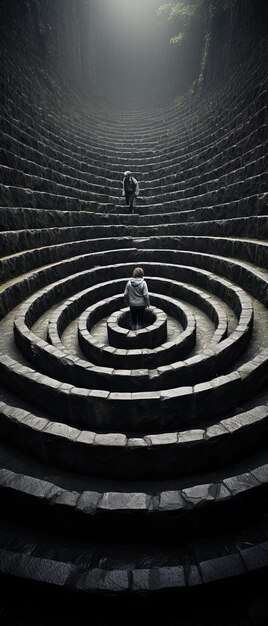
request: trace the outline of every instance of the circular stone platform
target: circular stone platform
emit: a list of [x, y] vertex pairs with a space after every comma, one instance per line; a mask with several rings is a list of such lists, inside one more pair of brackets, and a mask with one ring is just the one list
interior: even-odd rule
[[152, 349], [157, 347], [167, 340], [167, 316], [165, 312], [155, 306], [145, 310], [144, 317], [144, 327], [136, 331], [131, 330], [131, 317], [129, 308], [127, 307], [115, 312], [108, 318], [107, 325], [108, 338], [111, 346], [118, 348], [129, 349], [144, 348], [148, 348]]

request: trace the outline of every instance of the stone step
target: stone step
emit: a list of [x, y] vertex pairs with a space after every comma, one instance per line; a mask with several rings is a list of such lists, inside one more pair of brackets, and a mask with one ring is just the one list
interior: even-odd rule
[[[117, 197], [89, 194], [59, 185], [50, 185], [49, 180], [44, 186], [44, 190], [26, 188], [0, 184], [0, 201], [3, 206], [20, 206], [40, 209], [73, 210], [92, 210], [96, 212], [129, 212], [121, 196], [121, 187]], [[138, 200], [137, 211], [141, 213], [148, 211], [156, 213], [194, 209], [199, 206], [209, 206], [233, 201], [253, 194], [265, 194], [267, 187], [267, 173], [261, 173], [244, 180], [239, 181], [226, 185], [225, 180], [221, 181], [222, 186], [218, 188], [214, 183], [206, 183], [202, 187], [198, 186], [161, 196], [156, 196], [147, 198], [141, 195]], [[42, 187], [40, 178], [36, 180], [38, 186]], [[29, 177], [29, 184], [33, 177]]]
[[[10, 231], [2, 231], [0, 234], [0, 243], [2, 254], [6, 256], [16, 252], [27, 250], [38, 246], [40, 247], [64, 243], [75, 240], [118, 237], [132, 237], [135, 239], [157, 237], [159, 233], [159, 227], [155, 226], [138, 226], [110, 225], [100, 226], [70, 227], [26, 230]], [[249, 216], [251, 217], [229, 219], [225, 220], [214, 220], [201, 222], [177, 223], [171, 223], [167, 225], [161, 225], [161, 233], [162, 237], [170, 235], [173, 236], [197, 236], [226, 237], [256, 238], [264, 241], [267, 239], [268, 225], [268, 216]]]
[[[230, 173], [214, 179], [212, 178], [203, 183], [197, 179], [192, 179], [188, 182], [184, 181], [171, 185], [158, 188], [148, 188], [144, 191], [141, 187], [141, 191], [140, 203], [156, 204], [160, 199], [162, 203], [172, 200], [192, 196], [209, 192], [224, 187], [234, 185], [247, 179], [250, 179], [251, 191], [254, 191], [255, 177], [257, 180], [258, 188], [262, 181], [266, 184], [267, 178], [266, 172], [268, 163], [268, 156], [264, 156], [259, 159]], [[98, 191], [89, 187], [79, 188], [73, 179], [65, 179], [65, 183], [60, 183], [54, 180], [30, 174], [25, 174], [13, 168], [5, 166], [0, 166], [0, 172], [2, 184], [6, 186], [27, 188], [35, 191], [41, 190], [49, 193], [75, 197], [84, 200], [91, 200], [104, 203], [108, 203], [117, 200], [121, 192], [121, 188], [112, 187], [112, 189], [108, 189], [106, 195], [103, 188], [99, 187]]]
[[254, 210], [254, 214], [259, 216], [267, 214], [267, 202], [268, 194], [262, 194], [258, 195], [253, 195], [243, 199], [209, 207], [203, 207], [190, 210], [168, 213], [149, 214], [95, 213], [92, 211], [60, 211], [45, 209], [37, 209], [14, 207], [0, 207], [0, 227], [2, 231], [69, 226], [79, 226], [116, 224], [123, 225], [138, 225], [142, 219], [142, 225], [154, 225], [168, 222], [191, 222], [208, 221], [214, 219], [220, 219], [246, 217], [250, 217]]
[[205, 475], [207, 483], [188, 481], [186, 485], [179, 482], [171, 485], [165, 482], [156, 487], [155, 483], [134, 484], [126, 490], [106, 480], [96, 484], [91, 481], [72, 479], [72, 490], [64, 486], [64, 477], [60, 473], [54, 478], [52, 471], [48, 480], [34, 475], [34, 470], [29, 474], [4, 469], [0, 469], [0, 481], [1, 501], [15, 520], [19, 515], [20, 525], [31, 525], [35, 519], [35, 530], [46, 530], [62, 536], [67, 533], [72, 538], [76, 539], [78, 526], [81, 540], [93, 537], [95, 542], [102, 542], [104, 533], [108, 545], [114, 542], [125, 545], [140, 541], [147, 544], [149, 536], [151, 545], [155, 545], [159, 540], [165, 545], [168, 537], [168, 541], [175, 540], [179, 532], [186, 544], [192, 540], [194, 534], [195, 542], [210, 535], [220, 535], [244, 524], [243, 520], [250, 507], [254, 505], [254, 515], [247, 515], [250, 521], [260, 518], [264, 509], [263, 500], [267, 493], [267, 464], [258, 464], [249, 460], [244, 465], [245, 472], [233, 475], [229, 473], [214, 473], [211, 483], [209, 474]]
[[[139, 140], [137, 146], [138, 148], [137, 152], [126, 152], [125, 146], [128, 139], [123, 140], [117, 147], [118, 151], [128, 159], [138, 156], [141, 147], [144, 152], [153, 156], [157, 154], [162, 158], [164, 154], [170, 155], [173, 149], [178, 150], [178, 138], [174, 142], [174, 131], [169, 139], [169, 145], [164, 147], [159, 142], [159, 133], [158, 136], [158, 143], [152, 148], [148, 142], [148, 138], [145, 131], [143, 141]], [[42, 137], [52, 143], [53, 141], [69, 151], [69, 144], [71, 150], [76, 149], [79, 142], [79, 137], [70, 137], [69, 142], [66, 138], [66, 133], [63, 140], [58, 137], [55, 133], [42, 129], [38, 132], [32, 122], [30, 116], [28, 124], [24, 124], [26, 131], [31, 133], [33, 139], [38, 139]], [[263, 92], [260, 102], [260, 108], [256, 113], [257, 105], [256, 101], [250, 110], [249, 106], [243, 115], [239, 114], [237, 118], [232, 117], [232, 122], [228, 128], [236, 128], [243, 123], [243, 117], [247, 123], [249, 119], [253, 116], [259, 115], [266, 103], [265, 96], [265, 92]], [[96, 146], [94, 143], [97, 140], [92, 137], [92, 144], [83, 145], [80, 143], [79, 148], [79, 152], [89, 149], [94, 149], [94, 155], [106, 156], [110, 152], [112, 157], [114, 152], [113, 148], [115, 144], [114, 137], [110, 137], [110, 148], [108, 145], [103, 147], [103, 140], [101, 144], [98, 137]], [[191, 124], [191, 132], [195, 139], [199, 141], [203, 136], [207, 143], [211, 143], [210, 136], [207, 128], [201, 128], [201, 132], [196, 129]], [[3, 125], [9, 128], [8, 123], [9, 111], [3, 111], [2, 121]], [[189, 144], [190, 134], [190, 126], [185, 131], [186, 143]], [[217, 129], [218, 135], [223, 135], [227, 131], [228, 127]], [[181, 132], [179, 138], [180, 144], [183, 145], [183, 133]], [[131, 131], [131, 140], [134, 141], [133, 148], [135, 145], [135, 140]], [[82, 143], [86, 135], [81, 135]], [[10, 118], [16, 120], [16, 114]], [[214, 129], [213, 137], [217, 138]], [[18, 111], [18, 116], [20, 119], [20, 111]], [[176, 120], [176, 127], [178, 124], [178, 120]], [[75, 143], [72, 143], [75, 139]]]
[[[185, 326], [188, 319], [190, 328], [181, 336], [150, 352], [146, 350], [136, 355], [127, 354], [128, 364], [128, 375], [123, 377], [124, 372], [118, 372], [107, 369], [107, 365], [116, 370], [115, 356], [122, 365], [126, 358], [126, 349], [120, 355], [106, 354], [105, 344], [91, 338], [92, 345], [91, 352], [95, 365], [98, 352], [101, 351], [104, 368], [87, 371], [90, 364], [75, 360], [69, 373], [69, 377], [74, 376], [77, 369], [77, 381], [86, 385], [100, 387], [109, 385], [119, 385], [123, 384], [126, 391], [133, 384], [132, 390], [142, 389], [141, 385], [145, 385], [145, 389], [149, 389], [152, 384], [154, 389], [161, 388], [162, 371], [160, 366], [178, 361], [182, 348], [186, 356], [194, 345], [195, 337], [195, 326], [187, 309], [188, 318], [184, 311], [184, 316], [179, 318]], [[215, 367], [219, 373], [231, 357], [231, 341], [222, 343], [216, 349], [216, 344], [226, 336], [227, 326], [226, 318], [214, 296], [200, 289], [169, 281], [161, 281], [150, 278], [149, 285], [164, 295], [160, 298], [154, 295], [152, 301], [156, 301], [170, 314], [175, 306], [175, 300], [167, 297], [167, 293], [171, 286], [173, 294], [199, 306], [215, 323], [216, 329], [210, 342], [206, 344], [206, 350], [214, 348], [213, 357], [211, 351], [212, 373]], [[67, 303], [56, 309], [51, 317], [48, 329], [49, 339], [56, 349], [57, 359], [57, 372], [60, 377], [60, 351], [66, 352], [60, 338], [69, 321], [79, 314], [86, 307], [88, 302], [99, 301], [102, 293], [109, 298], [109, 310], [113, 310], [113, 293], [124, 290], [125, 279], [90, 288], [71, 297], [72, 290], [71, 281], [68, 281], [68, 298]], [[17, 342], [26, 358], [32, 360], [31, 355], [34, 354], [34, 366], [39, 361], [44, 372], [49, 367], [47, 359], [55, 360], [49, 347], [49, 355], [45, 355], [33, 334], [29, 332], [29, 322], [25, 323], [27, 318], [32, 326], [36, 320], [35, 303], [38, 307], [38, 318], [44, 311], [41, 303], [43, 295], [47, 301], [48, 290], [44, 294], [40, 291], [34, 299], [30, 298], [28, 310], [23, 304], [22, 313], [18, 312], [14, 329]], [[193, 380], [194, 370], [198, 371], [198, 378], [209, 374], [209, 352], [200, 359], [199, 367], [194, 361], [194, 368], [190, 366], [191, 359], [186, 361], [187, 369], [181, 372], [182, 364], [164, 369], [165, 375], [165, 385], [172, 386], [177, 383], [178, 373], [181, 383], [188, 384], [189, 380]], [[244, 299], [243, 305], [237, 302], [238, 308], [241, 307], [242, 329], [237, 326], [233, 349], [238, 356], [238, 344], [245, 345], [251, 326], [251, 308], [248, 309], [248, 327], [246, 321], [246, 303]], [[79, 342], [83, 341], [83, 346], [89, 356], [88, 335], [86, 328], [87, 309], [86, 308], [84, 326], [79, 326]], [[149, 380], [152, 374], [144, 369], [148, 367], [152, 369], [154, 360], [158, 362], [153, 373], [153, 380]], [[98, 312], [98, 303], [94, 308], [100, 317], [102, 314], [102, 307]], [[141, 372], [131, 372], [132, 376], [128, 377], [130, 367]], [[238, 295], [234, 292], [232, 299], [234, 306]], [[221, 363], [216, 365], [218, 349]], [[201, 360], [205, 360], [203, 371]], [[69, 359], [73, 362], [73, 357], [68, 354]], [[227, 358], [222, 358], [225, 350]], [[220, 285], [218, 285], [218, 296], [220, 293]], [[111, 364], [107, 363], [110, 355]], [[86, 274], [83, 279], [86, 283]], [[222, 297], [225, 299], [225, 290]]]
[[[258, 359], [255, 361], [256, 373], [256, 374], [262, 371], [262, 367], [261, 362], [259, 364]], [[229, 380], [227, 376], [226, 383], [228, 379], [230, 384], [231, 383], [232, 377], [230, 374]], [[154, 397], [155, 400], [157, 400], [157, 395], [153, 395], [152, 398]], [[27, 379], [27, 370], [24, 371], [24, 376], [25, 374]], [[160, 270], [159, 266], [158, 265], [157, 270], [158, 274]], [[242, 373], [244, 372], [243, 367], [242, 365], [241, 372]], [[205, 388], [201, 390], [204, 394]], [[201, 405], [200, 403], [199, 411], [201, 411]], [[238, 380], [237, 378], [236, 385], [238, 384]], [[185, 267], [183, 271], [185, 274]], [[209, 386], [207, 390], [209, 393]], [[260, 383], [261, 381], [263, 379], [260, 379]], [[266, 357], [263, 354], [264, 358]], [[251, 366], [254, 367], [254, 364]], [[225, 383], [222, 380], [223, 384]], [[125, 398], [127, 397], [125, 396], [124, 396]], [[217, 261], [218, 263], [218, 258]], [[260, 367], [261, 369], [258, 368]], [[246, 368], [245, 371], [246, 373]], [[135, 398], [135, 393], [134, 396]], [[123, 401], [123, 396], [122, 399]], [[235, 380], [234, 378], [233, 380]], [[60, 386], [59, 384], [58, 386]], [[242, 375], [243, 377], [243, 374]], [[247, 377], [247, 374], [246, 375]], [[211, 391], [212, 393], [212, 390]], [[176, 396], [176, 393], [175, 394]]]
[[[187, 157], [179, 162], [177, 158], [174, 165], [169, 164], [166, 168], [161, 167], [155, 168], [149, 172], [144, 172], [144, 168], [136, 168], [139, 175], [144, 181], [144, 185], [148, 186], [147, 179], [153, 177], [157, 178], [162, 177], [165, 184], [167, 177], [167, 169], [173, 171], [174, 175], [169, 182], [173, 182], [178, 173], [183, 171], [183, 176], [187, 178], [192, 177], [193, 172], [204, 175], [204, 163], [207, 163], [207, 170], [211, 171], [211, 165], [215, 163], [217, 168], [222, 165], [222, 159], [225, 153], [225, 167], [230, 167], [233, 159], [238, 157], [241, 162], [241, 155], [251, 146], [255, 151], [260, 150], [263, 142], [266, 143], [267, 137], [267, 125], [255, 128], [249, 137], [245, 137], [238, 141], [236, 136], [229, 136], [227, 141], [217, 144], [214, 149], [210, 146], [207, 153], [205, 148], [191, 156], [187, 151]], [[118, 171], [105, 170], [102, 166], [95, 165], [81, 161], [80, 154], [78, 159], [65, 155], [63, 164], [62, 161], [63, 155], [50, 151], [46, 157], [47, 147], [42, 148], [42, 152], [29, 146], [22, 143], [15, 138], [2, 132], [2, 146], [10, 151], [11, 147], [15, 154], [20, 154], [24, 156], [30, 155], [31, 161], [38, 159], [38, 162], [51, 169], [52, 161], [54, 170], [68, 167], [68, 172], [71, 168], [77, 178], [81, 177], [80, 171], [85, 177], [90, 172], [101, 177], [106, 175], [108, 179], [112, 178], [116, 181], [119, 177], [122, 181], [122, 168]], [[106, 185], [107, 181], [99, 181], [102, 186]], [[109, 180], [109, 187], [113, 181]], [[197, 166], [197, 160], [201, 162]], [[72, 168], [76, 166], [75, 170]]]
[[[238, 404], [244, 402], [266, 382], [268, 353], [266, 349], [257, 356], [240, 367], [237, 371], [191, 387], [169, 389], [158, 392], [140, 392], [136, 393], [116, 392], [108, 392], [103, 390], [78, 388], [40, 373], [34, 369], [21, 364], [6, 356], [1, 355], [0, 361], [2, 384], [24, 400], [30, 395], [33, 399], [33, 405], [41, 409], [45, 403], [51, 415], [70, 424], [91, 430], [98, 427], [105, 432], [115, 428], [124, 432], [138, 432], [142, 429], [149, 429], [153, 432], [160, 432], [163, 428], [169, 431], [199, 423], [205, 416], [208, 420], [231, 410]], [[116, 415], [116, 419], [111, 420], [111, 414]]]
[[[194, 257], [201, 260], [198, 252], [206, 255], [214, 251], [216, 245], [218, 252], [225, 256], [229, 256], [252, 263], [260, 267], [268, 269], [268, 247], [266, 242], [248, 239], [222, 238], [207, 237], [203, 236], [187, 236], [175, 237], [169, 236], [134, 239], [126, 238], [109, 238], [109, 249], [136, 249], [172, 250], [176, 249], [177, 257], [180, 251], [179, 261], [183, 262], [184, 255], [192, 253], [191, 264], [195, 264]], [[53, 245], [41, 248], [27, 250], [1, 259], [1, 272], [2, 280], [6, 281], [41, 266], [47, 264], [83, 254], [95, 254], [101, 251], [106, 254], [108, 241], [104, 238], [92, 240], [81, 240]], [[255, 290], [254, 295], [259, 296]], [[244, 288], [247, 283], [243, 282]], [[194, 250], [197, 254], [193, 255]], [[206, 268], [210, 267], [207, 263]]]
[[[246, 116], [246, 128], [249, 135], [255, 127], [265, 123], [266, 115], [266, 110], [264, 106], [259, 112], [253, 111], [252, 123], [250, 126], [248, 116]], [[23, 138], [23, 131], [19, 129], [19, 127], [2, 118], [3, 129], [10, 134], [13, 134], [17, 137]], [[207, 129], [204, 134], [204, 146], [216, 142], [219, 137], [221, 140], [224, 135], [223, 129], [219, 129], [216, 134], [215, 131], [209, 138], [208, 136]], [[31, 128], [27, 127], [27, 135], [25, 134], [26, 143], [39, 140], [39, 135]], [[201, 142], [196, 139], [196, 133], [195, 135], [195, 139], [192, 146], [195, 151], [197, 147], [201, 148]], [[187, 154], [191, 149], [191, 145], [189, 140], [189, 136], [188, 132], [186, 136], [187, 148]], [[72, 154], [74, 149], [69, 149], [66, 144], [65, 149], [66, 153]], [[238, 117], [237, 124], [238, 128], [241, 122]], [[49, 143], [53, 144], [51, 135], [49, 138]], [[94, 150], [94, 160], [96, 157], [96, 150]], [[235, 132], [237, 132], [236, 126], [234, 124]], [[84, 153], [86, 155], [88, 151], [86, 149]], [[130, 156], [126, 156], [127, 162]], [[81, 153], [81, 146], [78, 152]], [[158, 155], [162, 159], [162, 154]], [[133, 153], [131, 156], [133, 161]], [[12, 133], [12, 126], [14, 130]], [[242, 122], [242, 126], [243, 128], [243, 120]], [[29, 134], [29, 130], [32, 135]], [[184, 151], [184, 148], [180, 149]], [[48, 138], [46, 140], [47, 143]], [[57, 149], [55, 144], [55, 148]], [[62, 144], [61, 149], [62, 151]], [[103, 154], [102, 159], [103, 161]]]
[[[63, 278], [71, 272], [91, 267], [91, 259], [94, 266], [104, 264], [121, 263], [127, 253], [128, 262], [131, 254], [134, 263], [142, 257], [147, 261], [157, 260], [161, 263], [163, 259], [163, 246], [168, 243], [169, 248], [165, 249], [165, 263], [176, 263], [195, 265], [209, 271], [213, 268], [216, 274], [220, 270], [222, 276], [235, 278], [241, 287], [248, 290], [255, 297], [267, 304], [266, 288], [267, 282], [267, 274], [255, 267], [252, 263], [257, 262], [258, 253], [260, 253], [263, 267], [267, 267], [267, 244], [249, 240], [218, 239], [200, 238], [187, 237], [180, 239], [181, 252], [177, 248], [172, 249], [171, 245], [177, 244], [177, 238], [169, 237], [165, 238], [133, 240], [122, 239], [123, 248], [118, 249], [117, 239], [109, 240], [109, 247], [107, 251], [107, 239], [93, 241], [80, 241], [72, 245], [63, 245], [62, 254], [54, 257], [54, 261], [63, 261], [54, 268], [46, 267], [32, 275], [31, 283], [23, 276], [16, 286], [16, 298], [14, 289], [6, 289], [2, 301], [1, 317], [7, 314], [16, 304], [20, 302], [31, 292], [49, 283], [55, 276], [55, 268], [58, 278]], [[207, 250], [207, 242], [211, 242], [212, 250], [216, 244], [221, 244], [223, 254], [235, 253], [236, 246], [238, 259], [250, 257], [247, 263], [228, 258], [191, 250], [187, 250], [189, 243], [194, 245], [194, 248]], [[51, 261], [51, 251], [50, 248], [29, 251], [30, 260], [35, 253], [46, 253], [48, 257], [37, 257], [39, 263], [46, 261], [49, 266]], [[5, 258], [7, 262], [13, 263], [15, 257], [20, 261], [21, 254]], [[69, 258], [77, 252], [82, 249], [84, 258], [80, 255]], [[55, 246], [54, 252], [58, 252], [59, 248]], [[66, 256], [68, 258], [67, 265], [65, 260]], [[77, 250], [72, 246], [78, 246]]]
[[[183, 358], [194, 348], [196, 339], [196, 321], [193, 312], [181, 302], [167, 296], [162, 298], [150, 291], [150, 309], [145, 311], [145, 327], [141, 332], [137, 333], [131, 330], [128, 308], [121, 308], [124, 303], [122, 296], [116, 295], [92, 305], [81, 313], [78, 323], [78, 340], [85, 357], [96, 365], [118, 369], [124, 369], [127, 357], [128, 368], [136, 370], [136, 377], [141, 380], [142, 369], [156, 368]], [[56, 347], [60, 345], [60, 349], [66, 348], [62, 337], [63, 333], [63, 314], [67, 307], [60, 307], [49, 320], [48, 335], [50, 342]], [[227, 332], [227, 319], [224, 315], [223, 310], [216, 306], [214, 310], [218, 323], [218, 327], [216, 333], [218, 342]], [[109, 314], [111, 315], [96, 336], [94, 331], [99, 322]], [[175, 326], [175, 333], [171, 334], [170, 328]], [[121, 321], [127, 319], [126, 324]], [[156, 305], [162, 307], [157, 309]]]
[[[243, 63], [238, 59], [223, 88], [216, 80], [209, 93], [196, 94], [161, 107], [134, 105], [128, 108], [122, 100], [120, 113], [106, 105], [98, 111], [96, 102], [89, 111], [73, 89], [65, 97], [63, 89], [52, 102], [52, 69], [46, 80], [36, 70], [37, 60], [28, 61], [15, 44], [11, 53], [0, 26], [1, 71], [0, 223], [1, 275], [0, 298], [0, 489], [1, 493], [0, 554], [1, 581], [25, 579], [34, 593], [39, 586], [75, 592], [76, 597], [114, 595], [120, 599], [148, 595], [169, 600], [174, 592], [177, 614], [181, 619], [180, 589], [193, 606], [195, 588], [210, 585], [210, 599], [218, 588], [226, 600], [226, 582], [247, 579], [250, 572], [263, 577], [268, 568], [267, 491], [268, 479], [266, 441], [268, 420], [267, 209], [267, 48], [263, 41]], [[150, 325], [134, 337], [122, 326], [124, 284], [137, 264], [144, 268], [152, 302]], [[120, 196], [123, 170], [130, 168], [140, 181], [141, 192], [136, 214], [130, 215]], [[251, 613], [246, 626], [256, 626]], [[177, 324], [169, 330], [173, 315]], [[130, 341], [137, 342], [136, 355]], [[236, 626], [232, 615], [228, 625]]]
[[[246, 152], [241, 156], [223, 163], [223, 155], [217, 155], [213, 158], [208, 160], [207, 165], [208, 172], [204, 172], [204, 165], [187, 168], [187, 161], [179, 164], [179, 168], [183, 175], [184, 181], [191, 181], [192, 183], [203, 182], [212, 178], [213, 172], [213, 166], [215, 162], [214, 178], [231, 172], [243, 166], [247, 168], [251, 167], [259, 171], [266, 168], [265, 160], [267, 151], [267, 142], [264, 143]], [[36, 175], [46, 179], [53, 177], [54, 181], [67, 185], [69, 180], [69, 185], [82, 188], [101, 193], [107, 185], [107, 181], [103, 181], [96, 185], [92, 185], [91, 179], [85, 181], [88, 174], [85, 170], [82, 177], [80, 171], [72, 168], [64, 174], [51, 167], [44, 167], [30, 160], [16, 156], [9, 150], [2, 148], [0, 152], [1, 156], [1, 162], [6, 166], [20, 170], [27, 174]], [[163, 181], [161, 189], [171, 191], [175, 185], [175, 176], [169, 181], [166, 175]], [[24, 145], [24, 155], [31, 154], [36, 159], [40, 160], [40, 163], [44, 162], [44, 156]], [[142, 185], [152, 194], [150, 187], [151, 183], [144, 180]], [[55, 165], [57, 169], [63, 168], [63, 164], [56, 160]], [[114, 184], [110, 179], [108, 192]], [[17, 151], [20, 151], [20, 144], [17, 142]], [[177, 177], [179, 183], [181, 175]], [[156, 187], [157, 182], [156, 179], [154, 182]], [[16, 150], [16, 143], [13, 148]]]
[[[175, 107], [174, 111], [175, 121], [177, 125], [182, 120], [185, 124], [185, 125], [189, 125], [189, 121], [186, 121], [189, 116], [189, 111], [184, 110], [184, 120], [182, 117], [182, 113], [181, 109], [176, 109]], [[171, 119], [169, 119], [168, 111], [165, 111], [163, 114], [162, 124], [166, 126], [171, 127]], [[142, 133], [146, 132], [146, 126], [142, 127], [142, 122], [140, 118], [138, 121], [133, 121], [134, 127], [131, 131], [131, 136], [133, 136], [133, 131], [135, 131], [135, 126], [137, 129], [137, 122], [144, 132]], [[126, 135], [125, 140], [129, 139], [124, 131], [124, 128], [128, 126], [129, 122], [128, 119], [128, 123], [123, 126], [123, 130], [120, 126], [120, 136]], [[63, 121], [61, 117], [60, 123], [58, 119], [57, 127], [57, 131], [61, 134], [62, 125]], [[84, 138], [86, 133], [88, 134], [92, 128], [92, 126], [87, 126], [87, 128], [84, 128], [82, 137]], [[152, 125], [157, 123], [155, 119], [150, 115], [150, 130], [152, 133]], [[16, 107], [12, 101], [13, 107], [14, 112], [13, 117], [16, 117]], [[223, 111], [221, 117], [226, 120], [226, 111]], [[245, 101], [245, 106], [249, 104], [250, 98], [246, 98]], [[243, 104], [243, 100], [241, 98], [238, 105], [241, 109], [241, 104]], [[108, 130], [112, 133], [115, 131], [113, 130], [111, 125]], [[233, 109], [232, 107], [233, 114], [235, 109], [235, 105], [232, 101]], [[158, 124], [158, 129], [161, 128], [161, 119]], [[19, 118], [21, 115], [22, 106], [19, 111]], [[19, 96], [21, 94], [16, 94], [16, 101]], [[234, 114], [230, 118], [233, 122]], [[100, 132], [100, 129], [98, 129], [98, 137]], [[204, 121], [206, 122], [209, 118], [206, 118]], [[102, 128], [106, 127], [102, 123]], [[25, 99], [22, 104], [25, 105]], [[148, 119], [148, 113], [145, 119]], [[74, 128], [71, 128], [72, 133]], [[192, 112], [190, 108], [190, 115]], [[215, 112], [214, 113], [214, 117], [216, 117]], [[256, 94], [255, 99], [257, 102]], [[28, 103], [26, 100], [26, 106]], [[255, 107], [256, 110], [257, 103]], [[31, 110], [31, 115], [33, 112]], [[116, 128], [114, 125], [114, 130]], [[220, 119], [220, 116], [217, 117]], [[50, 118], [51, 120], [51, 113]], [[148, 127], [148, 120], [147, 125]], [[252, 91], [252, 85], [251, 89]], [[122, 114], [123, 116], [123, 111]], [[30, 120], [31, 122], [31, 117]], [[43, 119], [42, 120], [44, 123]], [[44, 128], [43, 131], [44, 133]]]
[[124, 480], [154, 480], [173, 479], [227, 467], [262, 449], [268, 422], [268, 405], [256, 406], [248, 411], [237, 413], [202, 428], [169, 433], [149, 434], [133, 437], [118, 433], [102, 433], [78, 429], [59, 422], [52, 421], [48, 416], [40, 417], [32, 410], [26, 410], [17, 406], [13, 406], [2, 401], [0, 405], [0, 429], [2, 441], [20, 450], [24, 453], [44, 464], [96, 477], [108, 477], [119, 480], [124, 476]]
[[[169, 128], [171, 120], [168, 118], [168, 114], [166, 110], [163, 116], [163, 122], [166, 126], [168, 120], [169, 124]], [[244, 99], [245, 105], [247, 105], [248, 107], [249, 98], [245, 98], [245, 92], [244, 94]], [[243, 104], [243, 100], [241, 97], [239, 100], [239, 106], [241, 109], [241, 104]], [[226, 118], [226, 111], [222, 111], [222, 116], [225, 120]], [[62, 117], [60, 121], [61, 123], [57, 126], [59, 127], [59, 131], [61, 130], [62, 123]], [[177, 114], [176, 117], [176, 123], [178, 126], [179, 120]], [[189, 114], [190, 113], [185, 111], [185, 119], [188, 119], [186, 118], [187, 112], [189, 116]], [[139, 124], [142, 128], [141, 120], [139, 118]], [[229, 119], [233, 120], [234, 116], [233, 114]], [[232, 103], [233, 107], [233, 113], [234, 111], [234, 103]], [[135, 125], [137, 128], [137, 123], [135, 120]], [[251, 84], [251, 91], [253, 91], [252, 86]], [[151, 128], [152, 126], [152, 118], [151, 120]], [[122, 128], [121, 130], [121, 137], [122, 135]], [[214, 111], [214, 117], [217, 117], [215, 116], [215, 112]], [[255, 105], [255, 111], [256, 109], [256, 103]], [[88, 134], [88, 128], [87, 131], [85, 130]], [[19, 96], [20, 98], [20, 94], [18, 94]], [[255, 99], [256, 101], [256, 97], [255, 95]], [[151, 113], [150, 116], [151, 118]], [[159, 123], [158, 126], [159, 128]]]
[[[145, 556], [137, 546], [121, 544], [117, 545], [117, 559], [113, 550], [89, 539], [83, 542], [68, 541], [69, 547], [66, 551], [66, 544], [55, 535], [39, 531], [29, 533], [23, 529], [18, 533], [2, 523], [1, 532], [2, 541], [0, 565], [2, 574], [26, 580], [28, 584], [33, 583], [36, 592], [36, 584], [42, 584], [47, 599], [52, 584], [61, 590], [61, 602], [64, 590], [69, 591], [80, 592], [78, 606], [80, 606], [82, 593], [97, 594], [98, 603], [107, 596], [115, 596], [122, 602], [126, 594], [128, 607], [131, 595], [135, 598], [135, 607], [139, 597], [153, 593], [155, 607], [155, 594], [163, 596], [165, 590], [168, 594], [169, 602], [178, 597], [178, 593], [185, 589], [188, 595], [202, 584], [202, 597], [209, 583], [224, 584], [230, 579], [233, 587], [236, 578], [247, 577], [253, 572], [267, 567], [267, 534], [265, 518], [260, 520], [259, 525], [248, 525], [246, 532], [237, 533], [227, 541], [222, 535], [212, 546], [209, 540], [200, 542], [194, 546], [190, 543], [172, 556], [167, 548], [162, 543], [158, 543], [158, 550], [151, 548], [147, 553], [147, 562], [144, 564]], [[227, 618], [230, 626], [237, 626], [231, 619], [233, 608]], [[218, 622], [219, 626], [225, 626], [226, 621]], [[62, 606], [58, 614], [64, 615]], [[211, 596], [211, 586], [207, 595]], [[251, 623], [258, 625], [258, 620]], [[48, 540], [51, 546], [48, 551]], [[108, 613], [111, 617], [111, 606]], [[213, 614], [216, 619], [217, 610]]]

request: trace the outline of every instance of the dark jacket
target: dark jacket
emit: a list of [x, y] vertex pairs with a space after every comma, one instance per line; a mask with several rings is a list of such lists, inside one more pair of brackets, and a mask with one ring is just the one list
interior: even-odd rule
[[128, 177], [124, 177], [123, 182], [122, 196], [133, 193], [137, 196], [139, 195], [139, 185], [136, 179], [132, 176]]

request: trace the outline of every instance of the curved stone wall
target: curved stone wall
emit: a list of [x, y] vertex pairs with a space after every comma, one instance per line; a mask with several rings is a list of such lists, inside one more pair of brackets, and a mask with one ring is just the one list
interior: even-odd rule
[[[0, 537], [0, 573], [82, 592], [98, 594], [135, 594], [177, 590], [218, 582], [223, 588], [228, 578], [243, 578], [268, 566], [267, 510], [268, 464], [266, 441], [268, 426], [268, 348], [267, 277], [268, 262], [267, 50], [262, 41], [253, 56], [235, 69], [227, 82], [200, 99], [185, 97], [180, 103], [153, 109], [122, 111], [107, 110], [104, 118], [80, 112], [76, 117], [57, 106], [45, 108], [7, 55], [6, 66], [17, 79], [4, 84], [1, 99], [0, 267], [1, 271], [0, 312], [0, 448], [3, 460], [0, 472], [0, 490], [4, 513]], [[152, 319], [146, 329], [135, 333], [117, 324], [124, 305], [123, 290], [136, 264], [143, 267], [150, 292]], [[122, 172], [130, 166], [140, 183], [140, 195], [135, 213], [131, 215], [121, 199]]]

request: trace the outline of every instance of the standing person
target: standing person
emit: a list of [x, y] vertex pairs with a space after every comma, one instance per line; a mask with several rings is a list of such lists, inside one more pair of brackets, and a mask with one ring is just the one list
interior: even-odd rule
[[144, 273], [142, 268], [138, 267], [133, 270], [133, 276], [128, 282], [125, 289], [124, 296], [125, 300], [127, 304], [130, 308], [132, 324], [132, 330], [138, 330], [142, 327], [145, 308], [150, 306], [150, 303], [148, 289], [146, 281], [144, 279]]
[[132, 176], [130, 171], [125, 171], [124, 174], [123, 183], [122, 196], [125, 196], [126, 202], [126, 204], [128, 204], [130, 208], [130, 213], [134, 213], [133, 208], [136, 207], [136, 198], [139, 194], [139, 185], [136, 179]]

